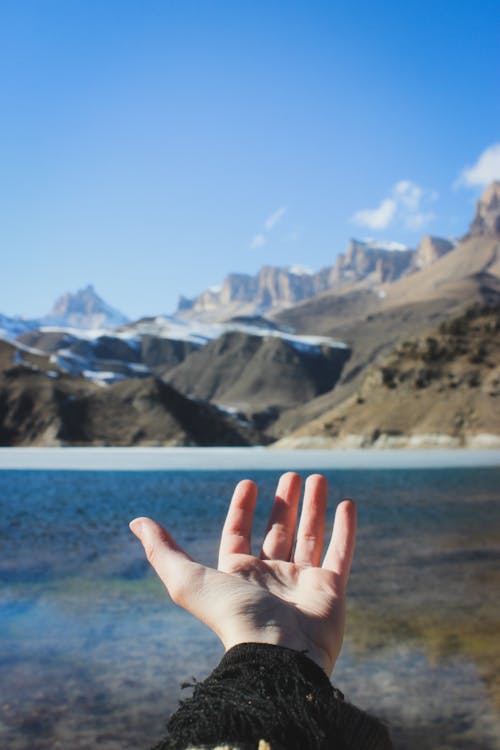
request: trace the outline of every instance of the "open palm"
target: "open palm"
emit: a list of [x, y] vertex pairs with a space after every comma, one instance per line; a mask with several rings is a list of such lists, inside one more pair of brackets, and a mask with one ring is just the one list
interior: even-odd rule
[[354, 502], [345, 499], [337, 508], [333, 531], [322, 565], [321, 561], [325, 528], [327, 497], [327, 482], [321, 475], [312, 475], [306, 481], [303, 506], [298, 530], [297, 520], [301, 491], [301, 480], [299, 474], [287, 473], [279, 481], [268, 525], [259, 557], [251, 555], [251, 529], [257, 497], [257, 486], [246, 479], [236, 486], [222, 532], [217, 570], [198, 564], [180, 548], [166, 530], [150, 519], [138, 518], [131, 523], [132, 530], [142, 541], [148, 558], [176, 603], [188, 610], [215, 631], [227, 649], [243, 642], [270, 643], [304, 651], [330, 675], [341, 647], [344, 627], [345, 592], [354, 550], [356, 516]]

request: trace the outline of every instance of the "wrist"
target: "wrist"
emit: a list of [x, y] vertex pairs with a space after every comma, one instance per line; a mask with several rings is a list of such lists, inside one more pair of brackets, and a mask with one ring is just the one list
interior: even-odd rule
[[230, 635], [222, 639], [226, 653], [233, 648], [246, 644], [257, 644], [281, 647], [304, 655], [322, 669], [329, 678], [332, 673], [335, 661], [326, 651], [307, 639], [301, 638], [298, 634], [284, 632], [282, 627], [271, 624], [261, 628], [253, 628]]

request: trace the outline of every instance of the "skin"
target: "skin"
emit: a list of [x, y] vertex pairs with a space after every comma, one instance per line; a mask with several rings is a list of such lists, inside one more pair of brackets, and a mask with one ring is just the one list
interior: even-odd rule
[[218, 635], [226, 650], [240, 643], [269, 643], [303, 651], [330, 675], [341, 649], [345, 619], [345, 594], [355, 546], [356, 508], [352, 500], [344, 500], [337, 506], [332, 534], [322, 561], [328, 488], [326, 479], [320, 475], [310, 475], [305, 483], [302, 513], [297, 527], [297, 519], [303, 481], [298, 474], [290, 472], [280, 477], [263, 544], [258, 557], [251, 554], [251, 532], [258, 487], [250, 479], [239, 482], [234, 491], [222, 532], [217, 570], [196, 562], [177, 544], [167, 530], [149, 518], [136, 518], [129, 526], [143, 544], [147, 558], [165, 585], [173, 601], [197, 617]]

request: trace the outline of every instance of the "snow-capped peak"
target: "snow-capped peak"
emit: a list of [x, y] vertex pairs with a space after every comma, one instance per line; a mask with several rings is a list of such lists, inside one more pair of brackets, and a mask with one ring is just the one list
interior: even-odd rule
[[362, 241], [366, 246], [372, 249], [377, 250], [400, 251], [407, 251], [409, 248], [401, 242], [392, 241], [376, 240], [372, 238], [366, 238]]
[[309, 276], [313, 275], [314, 271], [304, 266], [298, 265], [293, 265], [288, 268], [289, 273], [298, 276]]
[[68, 326], [73, 328], [82, 329], [115, 328], [128, 322], [127, 317], [117, 310], [106, 303], [96, 292], [92, 284], [74, 293], [66, 293], [57, 300], [51, 312], [42, 319], [44, 324], [56, 326]]

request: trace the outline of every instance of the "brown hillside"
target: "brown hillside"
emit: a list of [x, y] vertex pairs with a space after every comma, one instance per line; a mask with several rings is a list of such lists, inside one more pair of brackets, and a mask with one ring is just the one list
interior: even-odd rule
[[369, 368], [357, 392], [329, 411], [277, 443], [277, 447], [297, 447], [398, 446], [427, 444], [466, 445], [475, 439], [489, 441], [481, 435], [497, 436], [500, 445], [500, 304], [493, 307], [477, 305], [468, 309], [465, 314], [442, 323], [437, 329], [400, 343], [381, 363]]
[[187, 399], [173, 388], [157, 379], [127, 380], [103, 387], [77, 377], [73, 377], [57, 373], [46, 358], [33, 357], [34, 362], [27, 364], [13, 364], [17, 353], [15, 347], [0, 341], [0, 446], [41, 445], [249, 445], [262, 442], [261, 434], [221, 413], [214, 407]]
[[481, 236], [464, 240], [453, 251], [438, 259], [435, 263], [413, 275], [403, 278], [391, 285], [386, 285], [383, 290], [386, 295], [384, 302], [385, 308], [413, 302], [449, 298], [458, 302], [465, 299], [469, 291], [469, 281], [480, 278], [487, 274], [491, 277], [500, 278], [500, 240], [492, 236]]
[[289, 342], [278, 337], [251, 335], [239, 332], [229, 332], [198, 350], [191, 353], [184, 362], [167, 374], [168, 382], [185, 394], [198, 399], [208, 400], [243, 411], [247, 414], [271, 409], [275, 411], [305, 402], [320, 394], [333, 388], [349, 355], [349, 349], [326, 346], [296, 348]]

